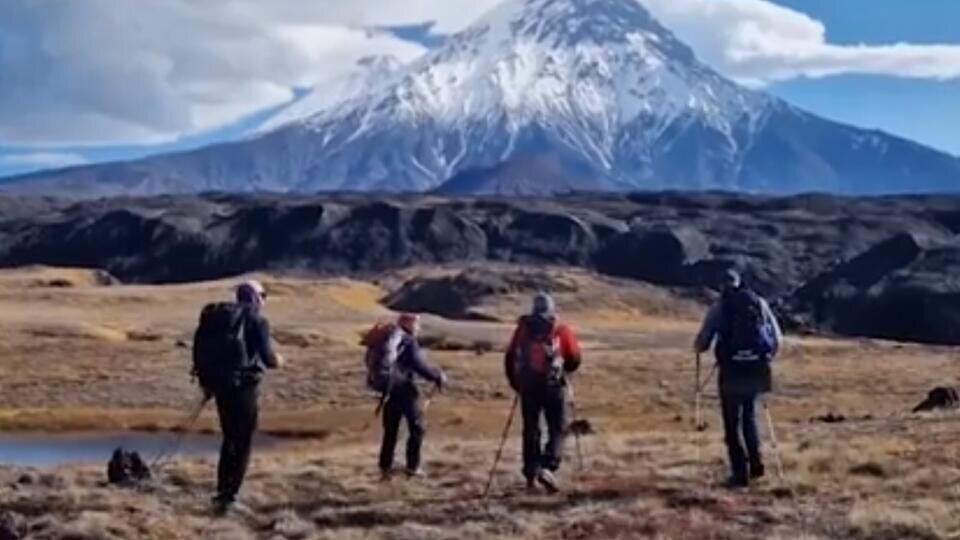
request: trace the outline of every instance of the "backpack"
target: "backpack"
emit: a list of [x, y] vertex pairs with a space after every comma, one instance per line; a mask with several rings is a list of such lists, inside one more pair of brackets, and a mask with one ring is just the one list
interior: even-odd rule
[[514, 367], [521, 380], [557, 383], [561, 381], [563, 374], [561, 355], [561, 346], [557, 329], [558, 325], [554, 320], [533, 316], [522, 317], [519, 323], [524, 328], [523, 337], [517, 345], [515, 352], [516, 363]]
[[383, 394], [388, 393], [395, 381], [397, 369], [397, 360], [400, 356], [403, 332], [396, 324], [378, 323], [366, 333], [360, 342], [366, 349], [364, 360], [366, 371], [366, 384], [371, 390]]
[[194, 334], [193, 349], [193, 373], [197, 378], [199, 385], [206, 391], [212, 393], [225, 388], [234, 387], [240, 385], [242, 372], [249, 366], [250, 359], [246, 346], [244, 331], [247, 313], [244, 307], [236, 303], [213, 303], [205, 306], [201, 312], [199, 324]]
[[736, 290], [724, 293], [721, 303], [721, 319], [718, 344], [722, 350], [726, 360], [738, 362], [770, 361], [774, 348], [773, 330], [764, 318], [763, 309], [760, 297], [750, 289], [741, 288]]
[[149, 468], [138, 452], [134, 451], [127, 451], [122, 447], [118, 447], [114, 451], [107, 465], [107, 476], [109, 484], [131, 485], [151, 478], [151, 472]]

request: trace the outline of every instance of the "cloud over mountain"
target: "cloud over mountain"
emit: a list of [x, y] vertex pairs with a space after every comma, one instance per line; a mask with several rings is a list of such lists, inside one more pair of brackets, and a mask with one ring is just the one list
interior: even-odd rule
[[[260, 2], [214, 0], [200, 4], [183, 0], [139, 0], [131, 3], [100, 0], [69, 2], [14, 0], [0, 4], [0, 144], [41, 147], [76, 145], [140, 144], [158, 143], [223, 126], [253, 112], [291, 101], [295, 88], [314, 85], [365, 55], [387, 53], [409, 60], [424, 51], [421, 47], [388, 34], [331, 23], [324, 19], [295, 18], [295, 7], [309, 2], [271, 2], [272, 9], [263, 9]], [[285, 4], [290, 12], [278, 8]]]

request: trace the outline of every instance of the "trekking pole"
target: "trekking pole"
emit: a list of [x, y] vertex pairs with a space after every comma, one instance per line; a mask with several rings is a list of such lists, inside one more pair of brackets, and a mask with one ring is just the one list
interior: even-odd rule
[[698, 351], [696, 355], [695, 390], [695, 429], [699, 431], [701, 424], [701, 382], [700, 378], [701, 370], [701, 355]]
[[482, 497], [485, 501], [488, 497], [492, 485], [496, 469], [502, 456], [503, 451], [515, 413], [519, 403], [519, 394], [515, 394], [515, 397], [509, 413], [507, 421], [503, 431], [499, 446], [495, 455], [495, 458], [489, 474], [487, 483]]
[[438, 388], [433, 388], [435, 389], [430, 390], [425, 397], [424, 402], [421, 410], [425, 413], [439, 392]]
[[390, 396], [390, 392], [387, 391], [382, 394], [374, 411], [373, 415], [375, 418], [380, 415]]
[[154, 458], [149, 467], [157, 471], [168, 463], [169, 458], [176, 454], [186, 433], [198, 419], [207, 403], [212, 398], [205, 394], [200, 401], [189, 413], [185, 420], [177, 426], [177, 432], [169, 445]]
[[[572, 426], [578, 426], [577, 420], [576, 405], [574, 390], [572, 383], [568, 381], [567, 386], [570, 403], [572, 422]], [[578, 472], [583, 472], [583, 456], [581, 448], [580, 429], [578, 428], [573, 430], [575, 438], [575, 443], [578, 461]]]
[[[712, 379], [717, 369], [717, 364], [714, 363], [707, 375], [703, 380], [698, 382], [695, 394], [695, 429], [698, 431], [705, 431], [707, 427], [706, 423], [702, 417], [702, 397], [705, 389]], [[699, 354], [698, 356], [698, 374], [699, 370]]]
[[702, 393], [710, 382], [717, 371], [718, 365], [717, 363], [714, 363], [711, 368], [707, 375], [703, 380], [699, 387], [699, 391]]
[[774, 427], [772, 415], [766, 398], [762, 399], [770, 435], [772, 449], [774, 450], [774, 455], [778, 471], [778, 476], [782, 484], [785, 483], [784, 469], [780, 453], [779, 445]]
[[696, 459], [699, 464], [702, 458], [703, 446], [705, 442], [703, 433], [707, 430], [707, 426], [702, 417], [702, 395], [704, 390], [711, 380], [717, 369], [717, 363], [713, 364], [705, 379], [701, 380], [700, 377], [702, 363], [701, 362], [701, 354], [697, 352], [696, 357], [695, 403], [694, 426], [695, 432], [700, 434], [697, 439], [697, 443]]
[[771, 443], [777, 467], [777, 471], [778, 477], [783, 487], [787, 490], [794, 505], [802, 535], [801, 537], [806, 537], [807, 524], [803, 509], [792, 486], [790, 486], [786, 478], [780, 452], [779, 443], [777, 439], [772, 416], [767, 399], [763, 397], [762, 401], [766, 416]]
[[696, 368], [694, 386], [694, 434], [696, 438], [696, 460], [699, 464], [702, 460], [704, 437], [701, 428], [702, 423], [701, 416], [701, 402], [702, 384], [700, 379], [701, 367], [701, 354], [698, 352], [695, 359], [696, 363]]

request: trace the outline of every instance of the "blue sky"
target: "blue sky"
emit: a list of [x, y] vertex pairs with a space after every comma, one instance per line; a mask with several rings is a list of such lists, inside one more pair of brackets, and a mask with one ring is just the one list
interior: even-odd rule
[[[222, 80], [192, 79], [184, 83], [185, 90], [172, 97], [151, 86], [157, 72], [142, 70], [138, 64], [111, 66], [110, 45], [93, 51], [80, 63], [74, 50], [59, 57], [49, 55], [50, 39], [40, 39], [44, 31], [65, 33], [49, 21], [68, 21], [78, 34], [103, 30], [103, 14], [95, 12], [98, 4], [110, 9], [117, 4], [96, 0], [55, 13], [34, 13], [18, 0], [0, 7], [0, 100], [14, 103], [6, 111], [0, 102], [0, 177], [49, 166], [134, 158], [155, 153], [187, 149], [241, 137], [290, 100], [302, 95], [302, 88], [321, 82], [333, 70], [334, 59], [386, 50], [408, 59], [437, 43], [436, 35], [426, 33], [430, 26], [417, 23], [437, 16], [440, 33], [461, 28], [482, 6], [458, 9], [454, 1], [438, 0], [435, 8], [426, 0], [409, 9], [397, 9], [397, 0], [356, 0], [356, 9], [337, 21], [313, 14], [312, 6], [295, 12], [295, 0], [283, 0], [295, 18], [319, 17], [314, 31], [293, 33], [281, 42], [270, 42], [241, 20], [231, 21], [250, 46], [245, 57], [264, 56], [262, 63], [247, 63], [266, 72], [227, 70]], [[881, 68], [853, 63], [836, 68], [837, 74], [815, 78], [793, 65], [783, 70], [775, 63], [791, 61], [773, 56], [763, 59], [760, 77], [766, 90], [825, 117], [866, 127], [882, 129], [960, 155], [960, 79], [936, 73], [897, 77], [895, 62], [881, 58]], [[852, 48], [900, 43], [960, 47], [960, 0], [746, 0], [761, 13], [765, 1], [773, 1], [823, 24], [828, 44]], [[714, 2], [711, 7], [728, 0], [647, 0], [669, 6], [650, 9], [691, 43], [709, 63], [738, 80], [753, 79], [757, 73], [738, 71], [741, 67], [722, 65], [723, 59], [711, 57], [710, 24], [730, 24], [721, 17], [695, 21], [698, 2]], [[202, 43], [183, 58], [163, 48], [171, 59], [164, 72], [209, 72], [236, 57], [209, 57], [210, 65], [191, 66], [194, 51], [208, 44]], [[154, 47], [178, 40], [175, 30], [158, 27], [154, 41], [149, 40], [151, 28], [117, 40], [115, 47]], [[48, 99], [32, 101], [30, 82], [42, 66], [51, 71], [53, 80], [66, 81], [49, 93]], [[121, 119], [92, 123], [86, 131], [81, 128], [84, 120], [127, 99], [133, 100], [119, 109]], [[140, 23], [148, 25], [168, 14], [158, 6], [155, 13], [119, 13], [117, 23], [129, 23], [123, 17], [146, 17]], [[18, 100], [37, 104], [36, 120], [17, 117]], [[39, 58], [4, 71], [4, 60], [27, 58], [36, 50]], [[183, 101], [191, 99], [192, 110], [203, 122], [181, 118]], [[370, 28], [395, 29], [386, 36], [356, 29], [358, 21]], [[204, 106], [226, 94], [241, 96], [219, 107]], [[78, 103], [93, 110], [60, 109], [79, 94]], [[3, 19], [17, 26], [12, 38], [4, 38]], [[61, 118], [73, 119], [48, 129], [32, 128]], [[147, 65], [161, 55], [151, 49], [140, 62]], [[279, 25], [288, 23], [290, 14], [272, 14]], [[4, 115], [22, 123], [4, 130]], [[328, 53], [312, 54], [318, 44], [330, 44]], [[256, 12], [253, 23], [266, 21], [264, 13]], [[206, 29], [200, 26], [190, 35], [204, 35]], [[782, 12], [768, 16], [788, 20]], [[673, 7], [688, 2], [688, 11]], [[223, 49], [213, 42], [208, 51]]]
[[[769, 90], [795, 104], [830, 118], [866, 127], [879, 128], [960, 155], [960, 81], [933, 81], [886, 77], [845, 75], [816, 80], [800, 79], [776, 84]], [[776, 0], [781, 4], [811, 14], [825, 23], [829, 41], [846, 44], [907, 42], [916, 43], [960, 43], [960, 0]]]

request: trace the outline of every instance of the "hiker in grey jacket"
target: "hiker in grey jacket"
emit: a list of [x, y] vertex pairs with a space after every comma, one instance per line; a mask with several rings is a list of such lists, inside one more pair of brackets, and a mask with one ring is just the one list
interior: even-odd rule
[[755, 415], [755, 404], [759, 396], [772, 390], [772, 372], [770, 364], [777, 353], [782, 342], [781, 329], [767, 301], [745, 286], [737, 272], [730, 270], [724, 274], [721, 298], [708, 310], [694, 343], [694, 350], [698, 355], [708, 350], [713, 344], [718, 370], [718, 382], [725, 436], [732, 474], [727, 483], [728, 487], [746, 487], [750, 480], [762, 477], [765, 473], [760, 450], [760, 444]]
[[420, 320], [418, 316], [410, 314], [402, 314], [398, 319], [397, 325], [402, 331], [398, 357], [396, 361], [398, 369], [397, 378], [390, 386], [382, 412], [383, 434], [379, 459], [382, 480], [389, 480], [393, 473], [394, 454], [397, 443], [401, 421], [406, 419], [408, 432], [405, 473], [410, 477], [421, 476], [421, 449], [426, 432], [426, 426], [423, 407], [416, 381], [418, 377], [433, 383], [438, 391], [442, 391], [447, 382], [447, 378], [443, 371], [429, 362], [418, 344], [417, 337], [420, 331]]

